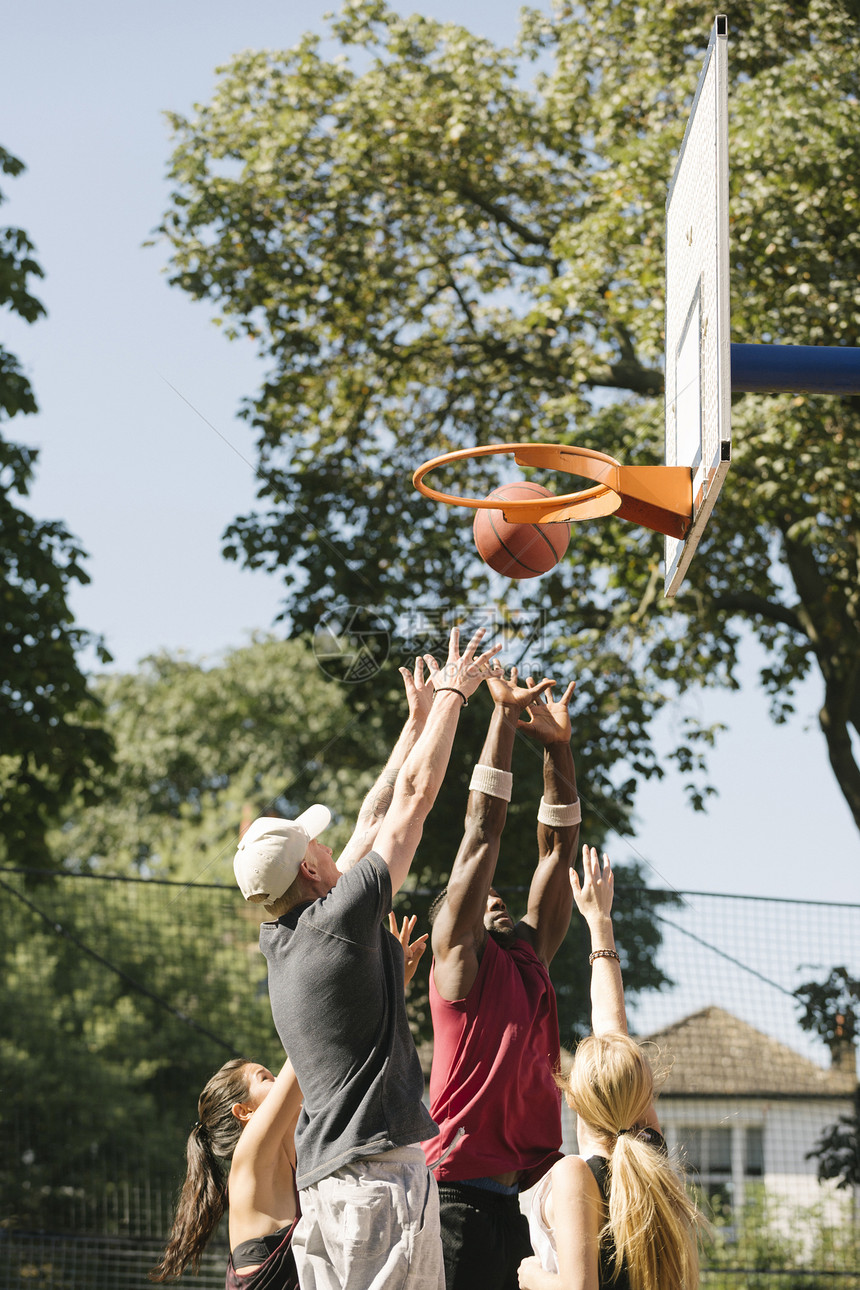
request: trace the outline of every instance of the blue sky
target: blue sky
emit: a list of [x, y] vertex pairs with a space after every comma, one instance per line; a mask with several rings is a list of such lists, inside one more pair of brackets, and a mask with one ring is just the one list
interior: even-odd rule
[[[243, 396], [252, 394], [262, 374], [248, 341], [228, 343], [212, 324], [208, 310], [165, 284], [162, 251], [142, 247], [166, 205], [165, 171], [170, 145], [164, 110], [186, 111], [211, 95], [217, 67], [243, 48], [289, 46], [307, 29], [321, 30], [330, 3], [252, 0], [241, 6], [218, 0], [157, 0], [143, 7], [105, 1], [49, 0], [6, 9], [0, 64], [1, 143], [26, 163], [28, 174], [2, 184], [8, 199], [0, 218], [29, 232], [47, 278], [35, 288], [50, 316], [31, 328], [4, 318], [5, 339], [33, 381], [41, 413], [8, 426], [11, 437], [41, 447], [38, 478], [28, 506], [41, 518], [62, 518], [90, 553], [91, 586], [74, 592], [73, 605], [79, 622], [102, 635], [123, 670], [161, 647], [210, 658], [272, 625], [281, 597], [277, 579], [240, 570], [220, 557], [220, 536], [227, 523], [254, 504], [253, 441], [236, 412]], [[711, 762], [720, 797], [703, 816], [687, 809], [678, 776], [642, 788], [636, 836], [611, 847], [618, 860], [636, 856], [649, 864], [652, 884], [697, 890], [860, 902], [860, 840], [829, 769], [816, 717], [820, 691], [814, 680], [800, 690], [797, 719], [782, 728], [769, 724], [765, 697], [755, 688], [756, 646], [746, 652], [741, 693], [700, 695], [687, 706], [731, 727]], [[426, 15], [460, 21], [500, 42], [514, 37], [518, 4], [426, 0], [419, 6]], [[677, 710], [663, 720], [667, 746]]]

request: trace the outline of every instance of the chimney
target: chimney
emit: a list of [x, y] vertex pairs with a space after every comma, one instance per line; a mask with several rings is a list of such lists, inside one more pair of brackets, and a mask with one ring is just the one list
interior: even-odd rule
[[836, 1014], [833, 1039], [830, 1044], [831, 1060], [831, 1070], [841, 1075], [847, 1075], [857, 1078], [856, 1052], [854, 1042], [854, 1026], [846, 1023], [846, 1017], [842, 1014]]

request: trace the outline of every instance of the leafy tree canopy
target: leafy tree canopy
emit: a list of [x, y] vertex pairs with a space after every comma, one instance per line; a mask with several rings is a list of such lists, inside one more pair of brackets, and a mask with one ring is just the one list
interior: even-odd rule
[[[110, 659], [101, 641], [75, 625], [67, 600], [70, 584], [90, 581], [82, 563], [86, 554], [61, 522], [36, 520], [18, 504], [28, 493], [39, 453], [0, 434], [0, 773], [0, 857], [15, 865], [44, 865], [48, 859], [44, 833], [63, 805], [76, 791], [91, 801], [101, 771], [110, 762], [110, 742], [99, 723], [99, 711], [75, 656], [87, 645], [93, 645], [102, 661]], [[27, 235], [19, 228], [0, 228], [0, 305], [30, 323], [44, 315], [43, 306], [29, 290], [29, 278], [42, 276]], [[37, 411], [33, 390], [16, 357], [0, 345], [0, 425], [13, 415]], [[0, 171], [13, 177], [24, 169], [20, 161], [0, 147]]]
[[[447, 449], [520, 440], [579, 443], [636, 464], [662, 461], [664, 204], [714, 12], [701, 2], [638, 7], [612, 0], [557, 4], [551, 16], [525, 9], [517, 48], [501, 50], [459, 26], [399, 15], [380, 0], [348, 0], [332, 24], [342, 52], [330, 58], [319, 36], [308, 35], [291, 51], [241, 54], [223, 71], [213, 99], [189, 117], [174, 115], [173, 195], [159, 230], [171, 245], [174, 284], [213, 303], [230, 336], [251, 335], [269, 366], [264, 384], [243, 409], [258, 435], [261, 510], [238, 518], [226, 535], [225, 554], [283, 574], [286, 614], [296, 632], [316, 626], [322, 612], [356, 603], [392, 613], [417, 605], [487, 605], [495, 594], [472, 548], [464, 512], [427, 502], [410, 487], [416, 464]], [[544, 612], [550, 625], [549, 666], [563, 664], [579, 677], [579, 711], [600, 735], [602, 772], [659, 773], [648, 729], [660, 706], [693, 685], [735, 686], [739, 638], [751, 628], [770, 655], [761, 677], [779, 721], [791, 710], [792, 685], [816, 668], [826, 688], [821, 720], [835, 775], [860, 827], [860, 774], [849, 740], [860, 716], [858, 600], [860, 402], [855, 398], [745, 395], [734, 401], [734, 466], [682, 595], [669, 604], [660, 595], [661, 538], [614, 520], [577, 526], [567, 561], [535, 585], [504, 585], [500, 613], [524, 604]], [[762, 0], [729, 6], [733, 324], [737, 341], [859, 344], [860, 198], [856, 166], [860, 51], [855, 3]], [[506, 468], [496, 459], [450, 477], [452, 489], [481, 496]], [[691, 772], [711, 733], [692, 729], [677, 756]], [[629, 810], [633, 788], [627, 781], [617, 798]]]
[[362, 799], [387, 756], [383, 711], [358, 717], [345, 706], [340, 685], [324, 676], [307, 646], [299, 641], [260, 640], [207, 667], [186, 657], [163, 654], [145, 660], [137, 673], [98, 676], [94, 683], [116, 751], [116, 767], [102, 802], [83, 811], [72, 810], [53, 844], [65, 866], [80, 870], [208, 882], [233, 882], [231, 863], [243, 814], [297, 814], [314, 800], [330, 802], [335, 812], [334, 845], [347, 841]]

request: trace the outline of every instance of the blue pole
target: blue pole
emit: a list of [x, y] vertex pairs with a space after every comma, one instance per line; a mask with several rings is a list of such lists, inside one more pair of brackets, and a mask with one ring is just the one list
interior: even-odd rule
[[731, 343], [731, 387], [733, 392], [803, 392], [842, 395], [860, 394], [860, 348], [842, 347]]

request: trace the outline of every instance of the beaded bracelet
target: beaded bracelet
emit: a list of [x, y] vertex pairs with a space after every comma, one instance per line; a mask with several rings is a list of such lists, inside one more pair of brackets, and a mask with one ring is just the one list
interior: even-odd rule
[[458, 694], [461, 698], [463, 707], [468, 706], [468, 700], [465, 694], [455, 687], [440, 686], [435, 688], [434, 694], [438, 694], [439, 692], [448, 691]]
[[608, 958], [616, 960], [620, 963], [620, 955], [613, 949], [604, 948], [592, 951], [589, 956], [589, 965], [593, 965], [594, 961], [599, 958]]

